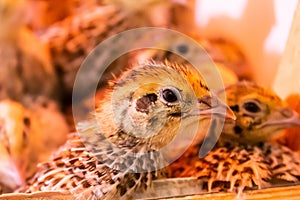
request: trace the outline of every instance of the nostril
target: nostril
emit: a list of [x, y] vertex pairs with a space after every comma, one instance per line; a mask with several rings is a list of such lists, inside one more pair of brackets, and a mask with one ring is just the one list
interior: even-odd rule
[[181, 44], [177, 46], [177, 51], [182, 54], [186, 54], [188, 51], [189, 50], [187, 45], [183, 44]]

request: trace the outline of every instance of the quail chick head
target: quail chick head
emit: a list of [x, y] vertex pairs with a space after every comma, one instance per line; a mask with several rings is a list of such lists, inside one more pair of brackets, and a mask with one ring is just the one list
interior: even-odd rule
[[248, 82], [240, 82], [231, 86], [227, 87], [225, 91], [228, 104], [237, 116], [236, 121], [226, 121], [218, 142], [216, 146], [205, 157], [199, 158], [198, 153], [201, 141], [187, 150], [182, 157], [169, 167], [173, 177], [185, 177], [189, 176], [196, 177], [204, 181], [204, 187], [210, 191], [237, 191], [240, 195], [245, 188], [261, 188], [284, 182], [298, 182], [300, 177], [300, 155], [286, 147], [269, 142], [276, 132], [290, 126], [299, 125], [300, 119], [298, 115], [291, 109], [286, 107], [284, 101], [279, 98], [275, 93], [256, 84]]
[[226, 92], [227, 103], [235, 113], [238, 119], [232, 124], [225, 124], [225, 127], [220, 138], [220, 142], [236, 142], [245, 145], [251, 145], [269, 141], [273, 137], [282, 130], [288, 127], [300, 125], [300, 118], [297, 113], [287, 106], [287, 104], [275, 94], [272, 90], [264, 88], [254, 83], [243, 81], [228, 87], [222, 92]]
[[24, 183], [26, 177], [25, 175], [26, 169], [29, 159], [28, 159], [30, 151], [29, 146], [31, 145], [30, 140], [34, 135], [28, 135], [31, 127], [28, 127], [28, 121], [30, 118], [30, 113], [21, 105], [17, 103], [11, 101], [5, 100], [7, 101], [1, 101], [0, 106], [0, 136], [1, 140], [0, 151], [0, 176], [1, 174], [0, 183], [3, 188], [7, 188], [1, 192], [10, 192], [12, 191]]

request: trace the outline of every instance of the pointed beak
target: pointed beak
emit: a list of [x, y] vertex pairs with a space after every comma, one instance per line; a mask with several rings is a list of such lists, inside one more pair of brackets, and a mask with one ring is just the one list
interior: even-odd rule
[[207, 95], [202, 98], [199, 98], [198, 101], [198, 109], [191, 114], [194, 115], [199, 115], [203, 117], [207, 117], [205, 116], [211, 117], [211, 115], [219, 117], [224, 118], [227, 120], [236, 120], [236, 117], [233, 111], [224, 103], [220, 101], [217, 97], [213, 95], [211, 96]]
[[20, 168], [19, 164], [16, 163], [15, 160], [5, 156], [1, 156], [1, 162], [0, 171], [2, 182], [4, 185], [13, 190], [17, 189], [20, 186], [25, 183], [25, 172], [21, 169]]
[[285, 107], [277, 110], [271, 114], [270, 118], [271, 119], [266, 122], [260, 125], [259, 128], [262, 128], [268, 126], [275, 126], [282, 129], [294, 126], [299, 126], [300, 124], [300, 117], [298, 113], [291, 109], [287, 107]]

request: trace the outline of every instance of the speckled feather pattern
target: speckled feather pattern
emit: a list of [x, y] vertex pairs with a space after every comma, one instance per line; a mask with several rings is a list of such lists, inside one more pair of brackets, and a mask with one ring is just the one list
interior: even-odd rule
[[196, 177], [204, 181], [205, 188], [209, 191], [230, 191], [241, 192], [245, 189], [254, 188], [262, 188], [270, 186], [277, 183], [297, 182], [300, 181], [300, 155], [296, 152], [294, 152], [286, 147], [269, 143], [265, 143], [257, 146], [250, 146], [246, 147], [242, 146], [237, 146], [232, 148], [220, 147], [214, 149], [208, 153], [208, 155], [203, 158], [198, 158], [198, 151], [194, 148], [193, 152], [189, 151], [188, 154], [184, 154], [181, 158], [171, 165], [172, 177]]
[[[41, 191], [69, 191], [78, 199], [84, 199], [89, 198], [102, 199], [129, 198], [132, 192], [138, 188], [143, 190], [149, 188], [152, 180], [165, 175], [164, 171], [157, 171], [146, 173], [137, 173], [123, 172], [116, 169], [121, 165], [129, 165], [125, 167], [130, 169], [130, 165], [132, 166], [137, 163], [123, 162], [126, 159], [124, 158], [125, 150], [117, 152], [113, 151], [113, 147], [101, 142], [105, 140], [104, 136], [99, 133], [97, 138], [98, 142], [98, 146], [93, 144], [93, 148], [98, 147], [102, 149], [96, 149], [101, 153], [99, 154], [90, 152], [86, 149], [90, 147], [88, 140], [95, 142], [95, 137], [84, 137], [87, 147], [83, 144], [81, 139], [78, 135], [74, 133], [70, 137], [66, 144], [60, 148], [60, 150], [53, 155], [50, 161], [40, 164], [38, 172], [32, 179], [28, 181], [27, 186], [21, 189], [20, 191], [30, 192]], [[155, 162], [155, 156], [151, 161], [147, 162], [144, 166], [151, 167]], [[91, 131], [91, 126], [84, 130], [87, 131]], [[115, 162], [110, 166], [108, 164]], [[88, 126], [86, 122], [84, 126]]]
[[[180, 115], [173, 115], [178, 113], [177, 108], [179, 104], [170, 104], [161, 99], [160, 92], [166, 88], [173, 87], [178, 87], [181, 94], [183, 106], [180, 110], [188, 112], [194, 108], [192, 102], [195, 92], [198, 100], [213, 98], [209, 92], [199, 73], [195, 73], [185, 66], [166, 63], [153, 63], [145, 64], [127, 71], [105, 92], [105, 97], [100, 103], [93, 120], [79, 123], [77, 127], [80, 137], [73, 135], [63, 147], [47, 162], [41, 165], [35, 177], [33, 177], [21, 191], [32, 192], [39, 191], [58, 190], [69, 191], [79, 199], [93, 198], [98, 199], [109, 199], [130, 198], [133, 191], [149, 189], [153, 180], [167, 176], [163, 168], [168, 160], [167, 156], [159, 150], [170, 142], [177, 133], [180, 123]], [[146, 123], [161, 116], [162, 109], [166, 114], [166, 123], [153, 135], [146, 134], [141, 137], [140, 132], [151, 130], [156, 131], [155, 123]], [[135, 103], [149, 94], [156, 95], [153, 102], [149, 101], [149, 115], [139, 110]], [[201, 104], [201, 109], [207, 110], [211, 106]], [[190, 125], [187, 120], [196, 120], [191, 117], [193, 119], [185, 118], [185, 123]], [[139, 88], [141, 83], [150, 87], [143, 87]], [[143, 120], [145, 126], [138, 127]], [[190, 83], [194, 83], [191, 88]]]

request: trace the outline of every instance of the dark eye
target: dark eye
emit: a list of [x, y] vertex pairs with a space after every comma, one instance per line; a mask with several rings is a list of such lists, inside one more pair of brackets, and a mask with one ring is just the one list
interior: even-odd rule
[[164, 88], [161, 92], [161, 96], [164, 101], [168, 103], [173, 103], [178, 101], [179, 97], [178, 90], [174, 88]]
[[189, 49], [187, 45], [183, 44], [181, 44], [177, 46], [176, 50], [181, 54], [186, 54], [187, 53]]
[[249, 112], [256, 113], [262, 110], [260, 108], [256, 103], [252, 102], [248, 102], [246, 103], [245, 103], [243, 107], [245, 107], [243, 108]]

